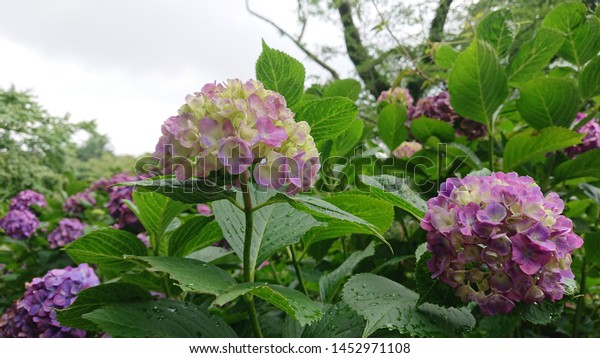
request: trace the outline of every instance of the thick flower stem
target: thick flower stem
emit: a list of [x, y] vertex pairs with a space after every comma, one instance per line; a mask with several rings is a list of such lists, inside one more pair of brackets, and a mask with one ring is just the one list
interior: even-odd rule
[[304, 294], [308, 296], [308, 292], [304, 281], [303, 276], [295, 250], [294, 246], [290, 245], [289, 247], [290, 253], [299, 283], [299, 287]]
[[[252, 245], [253, 223], [253, 212], [252, 201], [248, 184], [250, 173], [247, 171], [240, 175], [240, 184], [242, 192], [244, 205], [243, 209], [245, 216], [245, 232], [243, 258], [244, 278], [244, 282], [254, 282], [255, 270], [250, 261], [250, 254]], [[252, 294], [247, 294], [243, 296], [247, 304], [250, 318], [256, 337], [260, 338], [264, 337], [259, 324], [253, 296]]]

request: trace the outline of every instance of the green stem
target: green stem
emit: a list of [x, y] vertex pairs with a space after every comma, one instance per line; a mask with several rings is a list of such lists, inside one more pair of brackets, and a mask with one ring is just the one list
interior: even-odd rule
[[575, 314], [575, 318], [573, 326], [572, 334], [572, 338], [577, 338], [578, 334], [579, 327], [585, 306], [586, 282], [586, 273], [587, 269], [586, 264], [586, 258], [584, 255], [582, 262], [581, 274], [580, 295], [581, 295], [578, 300]]
[[[243, 209], [245, 216], [245, 233], [243, 257], [244, 279], [245, 282], [254, 282], [255, 268], [250, 262], [250, 255], [252, 246], [253, 222], [253, 214], [252, 201], [248, 184], [250, 173], [246, 171], [240, 175], [240, 184], [242, 192], [244, 205]], [[254, 302], [254, 298], [252, 294], [244, 294], [244, 299], [247, 303], [249, 312], [250, 320], [252, 324], [256, 337], [262, 338], [263, 336], [258, 320], [257, 314]]]
[[280, 285], [282, 285], [282, 281], [280, 279], [278, 275], [274, 264], [272, 259], [270, 259], [269, 262], [269, 267], [270, 267], [275, 281]]
[[162, 282], [164, 291], [167, 298], [171, 298], [172, 297], [172, 293], [170, 289], [170, 285], [169, 278], [168, 274], [165, 273], [162, 278]]
[[296, 254], [295, 249], [293, 245], [289, 245], [290, 253], [299, 283], [300, 290], [305, 293], [304, 294], [308, 296], [308, 292], [304, 281], [302, 272], [300, 267], [299, 262], [296, 257]]
[[488, 129], [489, 146], [489, 150], [490, 170], [493, 172], [495, 169], [494, 160], [495, 162], [494, 151], [494, 121], [493, 118]]

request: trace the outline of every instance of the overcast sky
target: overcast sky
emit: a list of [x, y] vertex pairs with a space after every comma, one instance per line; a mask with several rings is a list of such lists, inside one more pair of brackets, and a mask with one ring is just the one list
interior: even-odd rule
[[[246, 12], [244, 0], [162, 0], [22, 0], [14, 1], [0, 0], [0, 87], [5, 88], [13, 84], [20, 90], [29, 89], [50, 113], [57, 116], [70, 113], [72, 122], [96, 119], [100, 132], [108, 134], [116, 154], [137, 154], [152, 152], [160, 134], [160, 126], [165, 119], [176, 113], [186, 94], [199, 90], [204, 83], [236, 78], [245, 80], [254, 77], [254, 64], [260, 53], [262, 38], [272, 47], [282, 50], [301, 60], [305, 64], [308, 74], [327, 76], [288, 40], [271, 27]], [[252, 7], [292, 32], [296, 32], [296, 0], [251, 0]], [[309, 22], [305, 42], [332, 45], [343, 45], [342, 32], [332, 24]], [[351, 67], [348, 58], [338, 58], [332, 63], [344, 76], [349, 74]]]

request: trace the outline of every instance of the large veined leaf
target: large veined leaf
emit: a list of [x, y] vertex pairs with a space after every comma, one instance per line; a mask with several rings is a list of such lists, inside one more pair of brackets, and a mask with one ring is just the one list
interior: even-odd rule
[[585, 67], [579, 76], [579, 86], [580, 92], [585, 99], [592, 97], [596, 95], [600, 94], [600, 57], [594, 57]]
[[544, 67], [546, 67], [552, 58], [560, 48], [565, 39], [559, 31], [549, 28], [540, 28], [533, 39], [529, 40], [520, 47], [516, 55], [512, 60], [508, 68], [508, 80], [511, 85], [518, 86], [537, 76]]
[[411, 120], [410, 126], [411, 132], [415, 138], [421, 142], [425, 143], [430, 137], [435, 136], [441, 141], [446, 143], [454, 141], [455, 137], [455, 133], [453, 128], [450, 124], [434, 119], [423, 117]]
[[522, 319], [530, 322], [536, 325], [545, 325], [550, 323], [559, 319], [564, 307], [564, 303], [560, 302], [552, 302], [544, 300], [540, 303], [532, 304], [525, 305], [523, 309], [520, 313]]
[[454, 64], [459, 54], [458, 52], [448, 45], [443, 45], [435, 50], [435, 61], [438, 66], [442, 69], [451, 69]]
[[266, 88], [279, 93], [285, 97], [288, 107], [290, 107], [300, 100], [304, 91], [305, 69], [301, 63], [292, 57], [283, 52], [270, 48], [263, 40], [262, 47], [262, 52], [257, 61], [256, 66], [256, 73], [257, 79], [263, 83]]
[[159, 193], [147, 192], [133, 192], [133, 198], [135, 205], [132, 209], [145, 228], [149, 235], [152, 248], [156, 247], [161, 241], [161, 239], [174, 218], [188, 208], [188, 205], [171, 199]]
[[[368, 222], [377, 227], [379, 232], [382, 234], [389, 228], [393, 220], [393, 206], [386, 201], [368, 196], [357, 192], [342, 192], [325, 199], [328, 202], [347, 212]], [[345, 220], [331, 219], [321, 219], [328, 225], [313, 228], [305, 235], [304, 239], [306, 242], [313, 243], [331, 238], [335, 238], [351, 234], [371, 234], [371, 229]]]
[[[294, 208], [286, 203], [277, 203], [261, 208], [253, 213], [253, 232], [250, 259], [250, 264], [255, 267], [265, 260], [278, 250], [286, 246], [299, 242], [303, 235], [312, 228], [321, 224], [310, 216]], [[243, 257], [245, 230], [245, 215], [228, 201], [213, 202], [213, 210], [216, 219], [227, 241], [239, 257]], [[254, 206], [259, 205], [265, 201], [271, 195], [254, 191], [252, 193]]]
[[383, 277], [365, 273], [354, 276], [345, 284], [343, 291], [343, 300], [351, 307], [366, 319], [367, 323], [362, 337], [367, 337], [380, 329], [397, 330], [402, 334], [421, 337], [459, 337], [475, 325], [475, 319], [466, 308], [445, 308], [427, 303], [417, 306], [418, 295], [409, 289], [395, 282]]
[[317, 99], [304, 102], [297, 111], [295, 116], [297, 121], [305, 121], [311, 126], [311, 134], [315, 141], [318, 142], [335, 138], [346, 130], [356, 118], [358, 110], [353, 101], [347, 98], [341, 97], [326, 97], [328, 98]]
[[353, 79], [340, 79], [342, 80], [337, 80], [327, 85], [323, 90], [323, 97], [345, 97], [350, 99], [354, 101], [358, 100], [358, 98], [362, 89], [361, 83]]
[[512, 43], [514, 34], [514, 29], [510, 22], [511, 18], [509, 10], [498, 10], [489, 14], [478, 24], [476, 32], [477, 34], [477, 38], [486, 42], [492, 46], [497, 54], [502, 57]]
[[396, 206], [412, 215], [419, 220], [423, 218], [427, 209], [427, 204], [418, 194], [411, 190], [409, 186], [405, 183], [404, 179], [388, 175], [373, 176], [373, 177], [361, 175], [359, 180], [367, 185], [370, 195], [386, 201]]
[[451, 103], [455, 111], [461, 115], [487, 125], [491, 124], [495, 112], [508, 96], [507, 78], [504, 69], [499, 62], [497, 55], [490, 45], [482, 41], [474, 41], [468, 48], [459, 55], [451, 71], [448, 83]]
[[348, 153], [355, 149], [357, 145], [362, 137], [363, 132], [364, 128], [364, 124], [361, 120], [355, 119], [357, 120], [352, 121], [346, 130], [333, 141], [330, 153], [330, 157], [343, 156]]
[[134, 182], [119, 183], [118, 186], [135, 186], [139, 192], [156, 192], [183, 203], [192, 204], [200, 204], [235, 196], [235, 192], [225, 189], [224, 184], [221, 180], [212, 180], [211, 178], [191, 179], [184, 181], [169, 177], [157, 177]]
[[296, 290], [281, 286], [264, 283], [252, 282], [254, 283], [244, 283], [233, 286], [227, 291], [221, 294], [213, 303], [217, 305], [223, 305], [245, 294], [252, 294], [266, 301], [290, 315], [299, 322], [301, 326], [312, 323], [322, 317], [322, 312], [318, 306], [308, 297]]
[[216, 266], [192, 259], [179, 257], [167, 257], [149, 256], [143, 257], [138, 256], [130, 258], [143, 261], [149, 265], [149, 270], [168, 273], [171, 279], [177, 282], [183, 291], [202, 293], [217, 295], [231, 287], [236, 282], [226, 272]]
[[110, 228], [106, 228], [90, 232], [66, 246], [66, 253], [77, 263], [86, 263], [99, 265], [103, 268], [113, 271], [125, 271], [135, 266], [135, 263], [123, 259], [123, 255], [136, 255], [143, 256], [147, 254], [148, 250], [141, 240], [131, 233]]
[[305, 328], [302, 334], [302, 338], [353, 338], [360, 337], [365, 327], [365, 320], [353, 310], [345, 302], [337, 302], [339, 303], [325, 305], [323, 312], [323, 317], [318, 321]]
[[77, 299], [66, 309], [57, 311], [57, 318], [63, 326], [83, 329], [93, 331], [99, 331], [99, 328], [92, 322], [83, 318], [82, 315], [93, 311], [106, 305], [150, 300], [150, 294], [136, 285], [118, 282], [114, 282], [100, 285], [88, 288], [82, 291], [77, 295]]
[[520, 97], [517, 101], [516, 105], [519, 112], [525, 121], [533, 127], [537, 129], [553, 126], [569, 127], [574, 119], [580, 105], [580, 98], [576, 83], [573, 80], [565, 78], [535, 78], [523, 85], [520, 92]]
[[337, 268], [333, 271], [320, 277], [319, 282], [320, 294], [322, 302], [331, 302], [335, 294], [345, 278], [351, 275], [353, 271], [359, 263], [365, 259], [375, 255], [374, 244], [370, 243], [368, 247], [363, 250], [355, 251]]
[[579, 143], [583, 135], [561, 127], [548, 127], [543, 129], [538, 133], [533, 133], [527, 132], [518, 134], [512, 137], [507, 143], [504, 151], [503, 164], [504, 171], [508, 171], [514, 169], [520, 165], [542, 159], [545, 154], [553, 151], [562, 149]]
[[204, 308], [188, 302], [165, 300], [149, 301], [108, 305], [83, 315], [83, 318], [94, 323], [103, 331], [114, 337], [126, 337], [130, 338], [143, 337], [170, 338], [226, 338], [237, 337], [236, 333], [220, 318], [212, 315]]
[[595, 149], [578, 155], [573, 159], [565, 162], [556, 167], [555, 176], [558, 180], [563, 180], [575, 178], [590, 177], [600, 178], [600, 160], [600, 149]]
[[547, 27], [556, 29], [564, 34], [568, 33], [585, 21], [585, 17], [587, 10], [585, 6], [582, 3], [575, 2], [571, 3], [561, 4], [547, 14], [542, 22], [542, 27]]
[[405, 123], [407, 119], [407, 110], [405, 106], [391, 104], [385, 107], [381, 112], [378, 119], [377, 124], [379, 135], [383, 141], [390, 150], [397, 148], [400, 144], [408, 139], [408, 130]]
[[194, 252], [206, 247], [219, 240], [223, 237], [221, 230], [217, 222], [210, 218], [202, 216], [195, 216], [184, 223], [170, 234], [168, 251], [170, 256], [186, 256]]

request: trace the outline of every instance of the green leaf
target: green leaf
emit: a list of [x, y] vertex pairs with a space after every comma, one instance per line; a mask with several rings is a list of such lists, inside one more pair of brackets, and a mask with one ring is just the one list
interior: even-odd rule
[[263, 83], [266, 88], [279, 93], [285, 97], [288, 107], [291, 107], [299, 101], [304, 91], [305, 69], [301, 63], [292, 57], [283, 52], [270, 48], [263, 40], [262, 45], [262, 52], [257, 61], [256, 66], [256, 78]]
[[535, 36], [535, 38], [523, 44], [510, 64], [508, 68], [508, 81], [513, 86], [518, 86], [537, 76], [544, 67], [546, 67], [552, 58], [560, 48], [565, 39], [559, 31], [548, 28], [540, 28]]
[[462, 302], [455, 296], [451, 287], [443, 282], [438, 278], [433, 279], [431, 271], [430, 271], [425, 263], [431, 259], [431, 252], [426, 252], [418, 258], [415, 271], [415, 278], [417, 285], [417, 290], [420, 295], [416, 305], [420, 305], [424, 303], [431, 303], [442, 307], [463, 306]]
[[388, 175], [373, 176], [373, 177], [361, 175], [360, 180], [369, 187], [369, 192], [371, 196], [384, 200], [405, 211], [412, 215], [418, 220], [422, 220], [427, 209], [427, 204], [418, 194], [411, 190], [409, 186], [405, 183], [404, 179]]
[[584, 246], [586, 259], [590, 263], [600, 267], [600, 232], [590, 232], [585, 234]]
[[138, 301], [149, 301], [151, 297], [149, 293], [135, 285], [131, 284], [117, 282], [104, 284], [88, 288], [82, 291], [77, 295], [77, 299], [66, 309], [62, 310], [57, 310], [57, 318], [63, 326], [83, 329], [93, 331], [99, 331], [98, 326], [86, 319], [82, 318], [82, 315], [93, 311], [107, 305], [124, 303]]
[[[389, 227], [392, 223], [394, 214], [393, 206], [385, 201], [356, 192], [349, 191], [336, 194], [324, 200], [347, 212], [372, 224], [377, 227], [379, 233], [383, 234]], [[371, 229], [344, 220], [332, 219], [323, 219], [328, 224], [323, 227], [316, 227], [311, 229], [304, 237], [305, 242], [313, 244], [320, 241], [352, 234], [371, 234]]]
[[435, 52], [435, 61], [440, 69], [450, 69], [453, 67], [456, 60], [459, 54], [458, 52], [448, 45], [441, 45]]
[[297, 121], [305, 121], [311, 126], [311, 134], [316, 142], [333, 139], [344, 132], [353, 122], [356, 118], [358, 109], [352, 100], [341, 97], [330, 97], [309, 101], [303, 104], [298, 110], [295, 117]]
[[579, 76], [579, 88], [582, 95], [585, 99], [590, 98], [600, 93], [600, 57], [594, 57], [585, 67]]
[[542, 27], [547, 27], [555, 29], [565, 34], [570, 32], [585, 20], [585, 17], [587, 10], [584, 4], [574, 2], [572, 3], [566, 3], [558, 6], [547, 14], [542, 22]]
[[[295, 209], [286, 203], [277, 203], [261, 208], [253, 213], [253, 229], [252, 244], [250, 256], [250, 264], [256, 267], [278, 250], [286, 246], [299, 242], [303, 235], [312, 228], [321, 224], [309, 215]], [[238, 256], [243, 257], [245, 231], [245, 215], [228, 201], [213, 202], [213, 210], [216, 219], [226, 239]], [[258, 205], [265, 201], [268, 196], [257, 192], [253, 190], [253, 205]]]
[[333, 271], [320, 277], [319, 282], [320, 294], [322, 302], [331, 302], [337, 291], [342, 284], [344, 279], [352, 274], [353, 271], [361, 261], [374, 255], [375, 251], [374, 248], [375, 246], [372, 241], [366, 249], [353, 252], [347, 260], [343, 262], [340, 266]]
[[521, 318], [514, 314], [505, 315], [501, 314], [495, 314], [497, 315], [483, 317], [479, 322], [477, 328], [486, 338], [511, 338], [515, 329], [521, 325]]
[[150, 236], [151, 247], [157, 247], [169, 225], [181, 212], [188, 208], [188, 205], [171, 199], [159, 193], [145, 192], [140, 192], [134, 191], [133, 198], [135, 205], [132, 209]]
[[126, 337], [130, 338], [143, 337], [172, 338], [226, 338], [237, 337], [236, 333], [220, 318], [209, 314], [206, 309], [187, 302], [165, 300], [130, 303], [125, 303], [105, 306], [90, 313], [84, 314], [83, 318], [93, 322], [103, 331], [114, 337]]
[[384, 277], [364, 273], [352, 277], [345, 285], [343, 291], [343, 300], [367, 320], [367, 324], [363, 333], [363, 337], [368, 337], [379, 329], [397, 330], [402, 334], [424, 337], [459, 337], [475, 325], [475, 320], [469, 311], [464, 308], [445, 308], [427, 303], [417, 306], [418, 294], [401, 285]]
[[364, 123], [360, 120], [356, 119], [350, 124], [346, 130], [333, 141], [332, 147], [330, 153], [330, 157], [343, 156], [345, 155], [354, 149], [362, 137], [363, 132], [364, 128]]
[[542, 301], [541, 303], [537, 303], [525, 305], [521, 313], [522, 319], [532, 323], [536, 325], [546, 325], [551, 323], [559, 318], [562, 313], [564, 307], [564, 303], [560, 302], [556, 302]]
[[543, 129], [538, 133], [521, 133], [513, 136], [507, 143], [504, 151], [503, 166], [504, 171], [509, 171], [523, 164], [542, 159], [545, 154], [553, 151], [562, 149], [580, 143], [583, 135], [561, 127], [548, 127]]
[[487, 125], [491, 123], [495, 112], [508, 96], [507, 78], [504, 69], [500, 64], [494, 49], [485, 42], [475, 41], [459, 55], [451, 72], [448, 85], [452, 107], [458, 114]]
[[430, 137], [435, 136], [441, 141], [446, 143], [455, 141], [455, 133], [453, 128], [450, 124], [434, 119], [422, 117], [411, 121], [410, 126], [411, 132], [418, 141], [425, 143]]
[[478, 24], [476, 32], [478, 40], [482, 40], [491, 45], [497, 54], [501, 57], [504, 55], [513, 41], [514, 31], [509, 22], [510, 18], [511, 18], [509, 10], [504, 9], [495, 11], [489, 14]]
[[266, 301], [290, 315], [299, 322], [301, 326], [312, 323], [322, 317], [322, 312], [316, 304], [308, 297], [296, 290], [281, 286], [255, 282], [251, 283], [244, 283], [235, 285], [218, 297], [213, 303], [217, 305], [223, 305], [245, 294], [252, 294]]
[[408, 131], [405, 123], [407, 119], [407, 109], [403, 106], [391, 104], [385, 107], [380, 114], [377, 123], [378, 133], [382, 140], [391, 151], [397, 148], [400, 144], [408, 139]]
[[206, 247], [219, 240], [223, 237], [221, 230], [217, 222], [212, 218], [201, 216], [195, 216], [185, 222], [178, 228], [170, 234], [169, 245], [169, 256], [186, 256], [194, 252]]
[[574, 178], [591, 177], [600, 178], [600, 166], [597, 164], [600, 163], [600, 149], [595, 149], [579, 154], [575, 158], [561, 164], [556, 168], [555, 175], [556, 179], [561, 180], [565, 180]]
[[[139, 192], [156, 192], [183, 203], [192, 204], [199, 204], [206, 203], [217, 200], [226, 199], [229, 197], [235, 197], [235, 192], [223, 188], [225, 183], [218, 181], [214, 181], [208, 178], [196, 179], [190, 179], [183, 181], [168, 177], [156, 177], [134, 182], [121, 183], [116, 186], [135, 186]], [[230, 183], [231, 179], [225, 181]]]
[[170, 278], [176, 281], [183, 291], [202, 293], [217, 295], [226, 290], [230, 287], [235, 284], [235, 280], [228, 275], [225, 271], [215, 266], [193, 259], [178, 257], [164, 257], [150, 256], [142, 257], [139, 256], [131, 258], [146, 262], [149, 266], [149, 271], [158, 272], [164, 272], [169, 274]]
[[135, 255], [142, 256], [147, 254], [148, 250], [141, 240], [131, 233], [110, 228], [106, 228], [93, 231], [76, 240], [70, 244], [66, 246], [66, 253], [77, 263], [86, 263], [99, 265], [113, 271], [125, 271], [135, 266], [135, 263], [123, 259], [123, 255]]
[[323, 90], [323, 97], [345, 97], [350, 99], [355, 102], [358, 98], [362, 89], [361, 83], [353, 79], [343, 79], [341, 80], [337, 80], [327, 85]]
[[598, 51], [600, 51], [600, 20], [596, 17], [592, 17], [566, 34], [566, 38], [558, 53], [561, 57], [581, 68], [589, 60], [598, 56]]
[[233, 254], [234, 252], [224, 248], [215, 246], [209, 246], [205, 248], [194, 252], [186, 256], [188, 258], [209, 263], [220, 259], [229, 255]]
[[516, 105], [519, 112], [523, 118], [528, 124], [537, 129], [553, 126], [569, 127], [576, 115], [580, 104], [580, 98], [576, 83], [573, 80], [564, 78], [535, 78], [523, 85], [520, 92], [520, 97], [517, 101]]
[[339, 302], [334, 305], [330, 304], [325, 305], [323, 316], [318, 322], [312, 324], [305, 329], [302, 335], [303, 338], [355, 338], [360, 337], [364, 329], [365, 325], [365, 320], [353, 310], [345, 302]]

